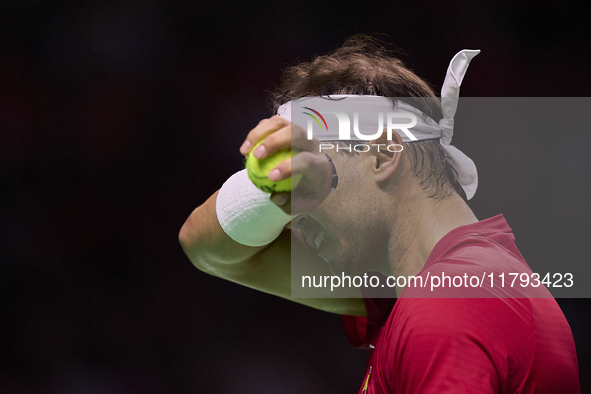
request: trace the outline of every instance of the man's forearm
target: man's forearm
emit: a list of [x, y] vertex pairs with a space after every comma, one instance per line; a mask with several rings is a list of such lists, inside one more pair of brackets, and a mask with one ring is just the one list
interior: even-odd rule
[[250, 247], [238, 243], [228, 236], [221, 227], [216, 216], [216, 192], [203, 204], [194, 210], [183, 226], [179, 234], [179, 240], [184, 251], [195, 266], [206, 273], [258, 290], [332, 313], [364, 316], [366, 312], [362, 299], [358, 298], [313, 298], [297, 299], [291, 298], [291, 268], [292, 248], [298, 248], [302, 260], [299, 264], [305, 264], [308, 271], [315, 275], [331, 275], [326, 262], [297, 242], [292, 244], [289, 230], [285, 230], [274, 242], [262, 247]]
[[184, 251], [195, 266], [204, 271], [215, 275], [215, 271], [219, 270], [219, 265], [237, 264], [242, 263], [251, 258], [264, 247], [251, 247], [240, 244], [229, 237], [223, 230], [218, 221], [216, 213], [216, 200], [218, 192], [216, 191], [208, 200], [194, 210], [181, 228], [179, 235], [179, 241]]

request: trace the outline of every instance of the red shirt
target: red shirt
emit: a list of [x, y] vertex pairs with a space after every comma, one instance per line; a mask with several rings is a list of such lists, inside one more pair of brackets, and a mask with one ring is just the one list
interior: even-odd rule
[[[369, 358], [359, 394], [396, 393], [494, 393], [521, 394], [580, 393], [577, 359], [573, 336], [569, 326], [557, 303], [541, 285], [535, 298], [514, 298], [499, 296], [498, 290], [484, 287], [469, 298], [433, 298], [426, 289], [407, 287], [398, 299], [365, 298], [368, 318], [343, 316], [347, 336], [352, 346], [370, 348]], [[464, 273], [493, 272], [500, 267], [507, 272], [531, 272], [517, 248], [513, 233], [501, 214], [492, 218], [455, 229], [440, 240], [431, 253], [423, 269], [418, 275], [425, 277], [432, 274], [460, 275]], [[457, 288], [444, 297], [458, 297]]]

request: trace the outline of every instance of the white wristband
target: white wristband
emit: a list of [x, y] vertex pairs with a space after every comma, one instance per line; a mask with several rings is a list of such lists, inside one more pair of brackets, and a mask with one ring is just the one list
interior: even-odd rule
[[278, 237], [286, 224], [292, 219], [270, 200], [270, 195], [260, 190], [250, 181], [246, 168], [231, 176], [220, 189], [216, 201], [216, 211], [218, 220], [225, 233], [238, 243], [254, 247], [267, 245]]

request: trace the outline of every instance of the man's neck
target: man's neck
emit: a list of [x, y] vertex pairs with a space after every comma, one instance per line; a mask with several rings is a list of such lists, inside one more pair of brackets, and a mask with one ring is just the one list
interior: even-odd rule
[[[411, 204], [400, 206], [398, 219], [391, 235], [389, 249], [389, 263], [391, 275], [398, 276], [402, 275], [406, 277], [418, 274], [423, 268], [431, 252], [437, 243], [447, 234], [454, 229], [459, 227], [477, 222], [478, 220], [468, 206], [455, 192], [452, 196], [436, 200], [432, 198], [423, 198], [418, 202], [410, 198]], [[397, 296], [404, 290], [396, 288]]]

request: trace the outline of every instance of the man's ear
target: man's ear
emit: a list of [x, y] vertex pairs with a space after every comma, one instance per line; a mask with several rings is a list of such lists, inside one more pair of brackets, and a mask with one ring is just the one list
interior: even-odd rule
[[388, 140], [387, 130], [384, 130], [380, 137], [369, 142], [370, 150], [369, 152], [372, 156], [373, 171], [376, 182], [380, 183], [385, 181], [393, 175], [400, 165], [401, 163], [403, 144], [401, 137], [396, 131], [392, 130], [392, 135], [391, 140]]

